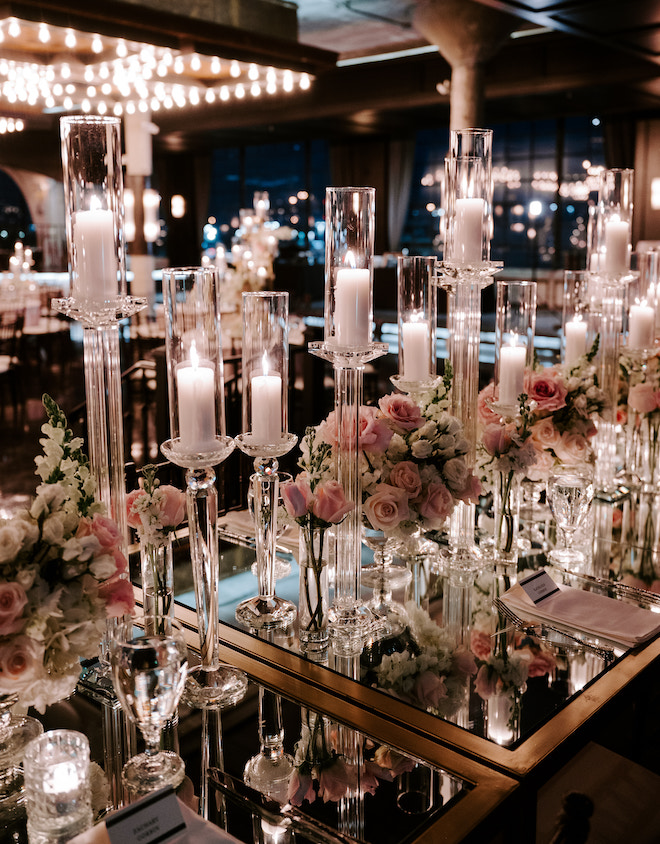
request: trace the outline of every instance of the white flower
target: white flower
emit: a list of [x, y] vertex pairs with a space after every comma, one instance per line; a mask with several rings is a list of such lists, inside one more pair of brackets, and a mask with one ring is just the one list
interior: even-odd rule
[[59, 545], [63, 542], [64, 531], [63, 520], [60, 515], [56, 513], [48, 516], [44, 521], [42, 527], [42, 537], [44, 541], [51, 545]]
[[427, 440], [417, 440], [412, 445], [411, 450], [414, 457], [421, 460], [429, 458], [433, 451], [431, 443]]
[[26, 538], [26, 532], [20, 519], [8, 521], [4, 521], [0, 526], [0, 563], [4, 563], [13, 561], [22, 549]]

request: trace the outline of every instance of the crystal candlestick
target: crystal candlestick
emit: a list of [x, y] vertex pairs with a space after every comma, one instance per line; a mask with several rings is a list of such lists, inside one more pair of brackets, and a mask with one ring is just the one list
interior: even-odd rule
[[191, 557], [200, 640], [201, 664], [189, 670], [184, 699], [191, 705], [202, 708], [229, 705], [239, 702], [247, 688], [247, 677], [235, 668], [219, 664], [218, 595], [219, 565], [217, 520], [218, 510], [215, 467], [225, 461], [234, 449], [234, 441], [224, 433], [224, 398], [222, 349], [217, 270], [213, 267], [165, 268], [162, 278], [167, 340], [166, 349], [168, 376], [171, 439], [162, 444], [161, 449], [168, 460], [186, 470], [186, 495]]
[[243, 390], [243, 433], [235, 439], [239, 449], [254, 459], [255, 474], [251, 476], [251, 491], [253, 499], [259, 594], [242, 602], [236, 609], [236, 619], [254, 629], [289, 626], [296, 615], [295, 604], [275, 595], [275, 569], [279, 491], [278, 458], [288, 453], [296, 444], [298, 436], [288, 433], [288, 292], [253, 292], [243, 294], [243, 335], [242, 358]]
[[324, 342], [309, 343], [310, 352], [332, 363], [335, 377], [335, 418], [338, 442], [337, 480], [342, 484], [345, 497], [354, 507], [336, 529], [336, 578], [335, 599], [329, 613], [330, 635], [334, 638], [335, 649], [349, 653], [359, 652], [372, 623], [372, 615], [361, 599], [361, 525], [362, 497], [359, 457], [360, 410], [363, 393], [364, 365], [387, 352], [387, 344], [373, 342], [373, 290], [372, 273], [375, 213], [375, 190], [371, 188], [326, 188], [325, 323]]

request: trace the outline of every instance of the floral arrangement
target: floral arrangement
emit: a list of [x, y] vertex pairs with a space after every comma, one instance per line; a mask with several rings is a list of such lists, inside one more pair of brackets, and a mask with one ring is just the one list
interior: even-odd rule
[[357, 782], [357, 770], [334, 748], [330, 731], [330, 724], [322, 715], [304, 710], [301, 728], [301, 736], [295, 746], [294, 757], [295, 768], [289, 781], [288, 798], [290, 804], [300, 806], [305, 801], [312, 803], [319, 797], [325, 802], [338, 802]]
[[376, 667], [368, 670], [365, 679], [372, 681], [374, 685], [392, 695], [445, 718], [455, 713], [464, 701], [469, 679], [476, 671], [476, 665], [472, 653], [465, 648], [455, 646], [452, 638], [435, 623], [426, 612], [410, 600], [405, 606], [408, 621], [407, 636], [401, 638], [402, 650], [384, 656]]
[[[521, 422], [527, 427], [536, 458], [524, 469], [527, 478], [533, 481], [543, 481], [553, 466], [559, 463], [575, 464], [593, 462], [594, 458], [591, 441], [597, 430], [592, 417], [601, 415], [607, 404], [606, 395], [599, 385], [596, 368], [593, 361], [598, 349], [597, 339], [591, 350], [571, 366], [557, 365], [547, 368], [537, 366], [526, 372], [524, 385], [528, 417]], [[490, 382], [480, 393], [478, 399], [478, 418], [484, 433], [493, 425], [501, 424], [501, 417], [493, 407], [494, 383]], [[482, 434], [481, 465], [484, 469], [492, 457], [484, 443]]]
[[130, 492], [127, 497], [127, 520], [130, 527], [134, 528], [141, 543], [157, 546], [163, 544], [184, 520], [186, 515], [186, 497], [184, 493], [172, 485], [161, 485], [156, 477], [157, 467], [151, 463], [142, 468], [142, 477], [138, 480], [139, 488]]
[[[447, 395], [451, 379], [449, 372], [438, 386], [424, 395], [418, 404], [408, 395], [393, 393], [379, 399], [378, 407], [364, 406], [360, 409], [359, 441], [363, 499], [363, 515], [371, 527], [393, 537], [405, 538], [420, 530], [439, 530], [451, 514], [457, 501], [478, 501], [481, 485], [466, 463], [465, 456], [469, 449], [460, 421], [447, 412]], [[332, 471], [334, 454], [339, 440], [336, 416], [334, 411], [317, 427], [314, 442], [331, 448], [324, 455], [324, 468]], [[345, 437], [352, 435], [350, 429], [344, 432]]]
[[127, 572], [127, 562], [121, 550], [122, 538], [116, 523], [105, 515], [103, 505], [95, 499], [95, 485], [80, 438], [74, 437], [61, 410], [48, 395], [42, 399], [49, 421], [42, 426], [44, 455], [36, 458], [36, 473], [41, 479], [31, 506], [11, 519], [0, 521], [0, 693], [18, 693], [22, 704], [35, 706], [42, 713], [47, 706], [73, 693], [80, 671], [79, 659], [90, 657], [105, 633], [107, 618], [132, 613], [134, 603], [132, 585], [123, 575]]

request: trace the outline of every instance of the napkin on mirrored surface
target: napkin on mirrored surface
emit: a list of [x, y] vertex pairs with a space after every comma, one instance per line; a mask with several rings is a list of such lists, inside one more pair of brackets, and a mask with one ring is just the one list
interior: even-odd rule
[[[229, 511], [218, 519], [218, 527], [226, 531], [248, 539], [254, 539], [254, 523], [252, 515], [247, 509], [242, 510], [235, 510]], [[282, 532], [278, 534], [277, 540], [277, 544], [281, 549], [285, 549], [291, 553], [297, 553], [299, 545], [299, 530], [297, 526], [287, 525]]]
[[516, 584], [501, 596], [501, 600], [522, 620], [536, 619], [559, 625], [570, 630], [580, 631], [595, 637], [604, 638], [629, 648], [641, 644], [660, 632], [660, 614], [613, 598], [559, 584], [559, 591], [534, 604], [520, 584]]

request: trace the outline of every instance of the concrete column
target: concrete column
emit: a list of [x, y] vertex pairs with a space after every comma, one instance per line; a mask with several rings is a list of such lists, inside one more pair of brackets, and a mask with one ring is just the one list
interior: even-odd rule
[[452, 69], [450, 100], [450, 129], [460, 129], [483, 126], [484, 85], [483, 72], [485, 63], [498, 52], [518, 23], [517, 19], [473, 0], [417, 0], [413, 21], [414, 28], [432, 44], [436, 45]]

